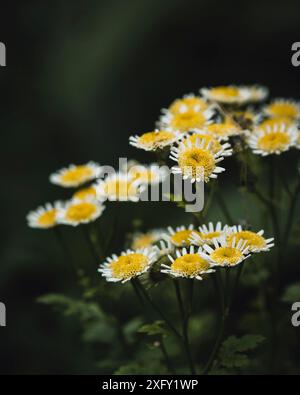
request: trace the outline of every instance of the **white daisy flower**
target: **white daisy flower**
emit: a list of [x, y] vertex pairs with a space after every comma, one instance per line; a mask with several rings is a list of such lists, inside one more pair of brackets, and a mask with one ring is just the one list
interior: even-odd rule
[[214, 153], [207, 148], [205, 148], [205, 139], [197, 141], [193, 144], [190, 140], [185, 143], [181, 142], [178, 147], [173, 147], [170, 154], [170, 158], [178, 163], [178, 166], [171, 167], [174, 174], [182, 174], [183, 179], [190, 179], [191, 183], [202, 181], [208, 182], [210, 178], [217, 178], [217, 174], [218, 174], [226, 170], [223, 168], [216, 165], [223, 160], [222, 151]]
[[149, 132], [143, 134], [139, 136], [138, 135], [130, 136], [129, 143], [137, 148], [142, 149], [146, 151], [152, 151], [161, 150], [169, 146], [178, 141], [180, 137], [180, 133], [178, 131], [174, 131], [166, 129], [156, 129], [156, 130]]
[[269, 105], [265, 106], [263, 110], [265, 114], [266, 114], [271, 117], [280, 117], [293, 119], [297, 120], [300, 119], [300, 103], [296, 101], [292, 100], [282, 99], [283, 98], [279, 99], [276, 99], [272, 101]]
[[147, 249], [142, 249], [134, 251], [130, 250], [123, 252], [118, 257], [115, 253], [110, 257], [108, 257], [104, 263], [100, 265], [98, 271], [105, 277], [107, 281], [112, 282], [120, 282], [124, 283], [146, 272], [155, 261], [157, 258], [157, 250], [153, 248]]
[[170, 226], [167, 228], [167, 232], [162, 235], [162, 238], [168, 242], [172, 243], [174, 246], [179, 247], [189, 246], [191, 245], [190, 238], [194, 230], [194, 226], [192, 224], [187, 227], [183, 226], [179, 226], [174, 229]]
[[168, 109], [162, 109], [163, 114], [164, 113], [168, 113], [169, 112], [173, 114], [184, 113], [191, 110], [195, 112], [203, 111], [207, 109], [208, 106], [205, 100], [199, 96], [196, 96], [192, 93], [184, 95], [183, 98], [181, 98], [174, 100], [171, 104]]
[[230, 119], [225, 119], [225, 121], [223, 122], [217, 123], [213, 122], [209, 123], [205, 126], [204, 125], [203, 131], [207, 134], [219, 140], [220, 141], [227, 141], [230, 137], [235, 136], [244, 135], [247, 131], [242, 129], [235, 123]]
[[174, 113], [170, 111], [164, 111], [158, 122], [158, 127], [163, 129], [166, 128], [170, 130], [177, 131], [181, 133], [185, 133], [191, 130], [196, 129], [202, 129], [203, 127], [212, 116], [214, 114], [214, 110], [210, 107], [209, 107], [204, 110], [196, 110], [192, 108], [185, 108], [185, 110], [180, 112]]
[[132, 240], [131, 249], [135, 250], [145, 248], [151, 247], [160, 240], [161, 240], [163, 235], [165, 231], [162, 229], [153, 229], [143, 233], [139, 232], [135, 233]]
[[247, 230], [243, 230], [242, 225], [235, 226], [229, 227], [225, 230], [227, 243], [231, 243], [234, 238], [238, 242], [241, 240], [246, 241], [246, 245], [250, 252], [255, 252], [269, 251], [274, 245], [273, 240], [274, 242], [274, 237], [265, 239], [267, 238], [263, 238], [264, 230], [260, 230], [259, 232], [255, 232]]
[[135, 180], [126, 173], [117, 173], [108, 176], [102, 180], [98, 180], [96, 187], [97, 198], [101, 201], [107, 200], [112, 201], [128, 201], [137, 202], [140, 198], [141, 193], [145, 190], [145, 187], [141, 184], [139, 180]]
[[190, 242], [194, 245], [198, 246], [202, 246], [204, 244], [213, 244], [214, 240], [214, 239], [218, 239], [221, 237], [223, 237], [226, 231], [229, 227], [226, 225], [222, 226], [222, 224], [220, 221], [214, 226], [213, 222], [209, 222], [208, 226], [204, 224], [204, 225], [198, 227], [198, 231], [196, 232], [192, 232], [190, 239]]
[[142, 184], [157, 184], [164, 181], [169, 175], [169, 171], [168, 170], [165, 166], [161, 167], [157, 163], [153, 163], [149, 165], [137, 165], [133, 166], [128, 170], [128, 174], [133, 180], [137, 180], [138, 181]]
[[72, 199], [82, 200], [91, 199], [96, 199], [96, 189], [95, 185], [91, 185], [91, 186], [83, 188], [80, 189], [73, 194]]
[[185, 247], [180, 251], [176, 249], [176, 258], [174, 258], [169, 254], [169, 258], [171, 262], [170, 266], [165, 264], [161, 264], [161, 272], [175, 277], [179, 277], [190, 278], [199, 280], [203, 280], [203, 275], [215, 272], [212, 268], [211, 264], [207, 259], [203, 259], [199, 253], [200, 249], [195, 250], [194, 246], [191, 246], [188, 251]]
[[218, 138], [216, 138], [211, 135], [207, 133], [203, 130], [195, 129], [191, 134], [187, 134], [180, 142], [181, 142], [187, 146], [195, 145], [197, 143], [201, 145], [201, 142], [204, 141], [204, 143], [203, 148], [207, 149], [216, 154], [220, 152], [222, 152], [222, 156], [231, 156], [233, 151], [231, 145], [228, 143], [221, 143]]
[[256, 124], [257, 128], [266, 130], [268, 128], [276, 128], [278, 129], [282, 126], [280, 125], [285, 125], [285, 127], [295, 126], [296, 127], [297, 125], [295, 120], [291, 118], [285, 117], [278, 117], [274, 118], [270, 118], [262, 120], [259, 120], [258, 124], [257, 125]]
[[39, 206], [36, 210], [29, 212], [26, 218], [29, 227], [35, 228], [46, 229], [53, 227], [57, 225], [57, 214], [63, 205], [63, 202], [57, 201], [53, 203], [55, 204], [47, 203], [43, 206]]
[[211, 246], [207, 244], [202, 245], [203, 250], [198, 252], [202, 257], [210, 262], [212, 266], [217, 266], [226, 267], [224, 266], [232, 267], [237, 265], [249, 257], [249, 248], [247, 245], [247, 241], [242, 240], [236, 241], [235, 237], [230, 243], [226, 241], [226, 237], [222, 238], [213, 240], [213, 245]]
[[64, 207], [57, 211], [57, 222], [63, 224], [75, 226], [92, 222], [96, 220], [103, 212], [105, 208], [104, 206], [94, 199], [87, 200], [89, 199], [83, 200], [73, 199], [65, 203]]
[[227, 86], [220, 86], [209, 88], [204, 88], [200, 89], [201, 95], [206, 99], [212, 102], [215, 102], [223, 104], [236, 104], [241, 105], [249, 102], [251, 96], [251, 92], [248, 88], [241, 86], [241, 87], [233, 85]]
[[163, 240], [160, 240], [158, 244], [153, 247], [157, 249], [158, 258], [165, 256], [169, 256], [168, 255], [173, 253], [175, 248], [173, 244], [168, 240], [167, 241]]
[[99, 177], [103, 169], [96, 163], [91, 161], [86, 164], [81, 165], [77, 165], [71, 164], [68, 168], [63, 168], [57, 172], [50, 175], [50, 182], [54, 184], [59, 185], [63, 187], [76, 187]]
[[248, 139], [248, 146], [252, 149], [253, 153], [265, 156], [272, 154], [280, 154], [288, 150], [296, 144], [297, 139], [298, 135], [298, 131], [296, 127], [283, 124], [280, 125], [268, 126], [262, 129], [257, 129], [250, 133]]

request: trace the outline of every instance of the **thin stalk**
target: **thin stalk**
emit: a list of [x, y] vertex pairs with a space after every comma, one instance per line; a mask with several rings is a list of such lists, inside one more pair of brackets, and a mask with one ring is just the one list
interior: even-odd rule
[[229, 211], [221, 193], [217, 193], [217, 201], [222, 211], [225, 218], [228, 223], [233, 224], [233, 219]]
[[162, 338], [161, 337], [160, 344], [160, 348], [162, 352], [163, 356], [165, 360], [166, 365], [168, 369], [171, 374], [175, 375], [176, 373], [175, 369], [172, 364], [166, 348], [164, 342]]
[[141, 292], [145, 298], [151, 306], [165, 322], [171, 331], [180, 339], [182, 339], [182, 337], [175, 327], [165, 315], [162, 311], [152, 299], [138, 279], [136, 279], [136, 284], [138, 288]]
[[297, 204], [298, 197], [300, 192], [300, 182], [299, 182], [292, 196], [291, 203], [286, 223], [282, 244], [283, 254], [284, 254], [286, 248], [288, 243], [289, 238], [292, 228], [295, 217], [295, 211]]
[[82, 226], [82, 228], [85, 239], [90, 251], [93, 258], [97, 266], [98, 266], [100, 260], [96, 251], [92, 240], [91, 237], [89, 230], [86, 226]]
[[70, 262], [72, 270], [72, 273], [75, 277], [77, 280], [77, 268], [74, 261], [73, 257], [70, 250], [67, 245], [63, 237], [61, 229], [59, 226], [55, 226], [53, 229], [55, 237], [63, 252], [68, 263], [69, 262]]

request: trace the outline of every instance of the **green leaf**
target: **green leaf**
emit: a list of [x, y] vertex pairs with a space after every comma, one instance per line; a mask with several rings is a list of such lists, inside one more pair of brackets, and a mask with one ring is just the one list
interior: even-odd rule
[[138, 332], [148, 334], [146, 335], [153, 336], [157, 336], [157, 335], [161, 336], [165, 336], [167, 335], [167, 331], [164, 326], [164, 322], [162, 321], [155, 321], [154, 323], [150, 324], [143, 325], [138, 331]]
[[300, 300], [300, 282], [290, 285], [287, 289], [286, 289], [282, 297], [282, 301], [287, 302], [294, 302]]
[[255, 349], [260, 343], [264, 341], [264, 337], [260, 335], [245, 335], [245, 336], [238, 338], [235, 336], [231, 336], [224, 341], [221, 347], [218, 358], [220, 366], [227, 368], [240, 368], [246, 366], [249, 362], [249, 356], [245, 353]]

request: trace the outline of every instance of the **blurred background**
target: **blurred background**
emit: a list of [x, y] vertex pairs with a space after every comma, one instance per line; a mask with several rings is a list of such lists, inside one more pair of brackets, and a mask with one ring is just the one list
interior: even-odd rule
[[[276, 2], [269, 0], [252, 1], [180, 0], [95, 0], [35, 1], [9, 1], [1, 7], [0, 24], [0, 40], [7, 46], [7, 67], [0, 67], [1, 105], [1, 202], [0, 300], [7, 306], [7, 328], [0, 328], [0, 373], [96, 373], [90, 350], [86, 349], [80, 341], [77, 328], [37, 303], [35, 298], [49, 292], [64, 292], [71, 287], [68, 268], [51, 232], [28, 229], [25, 218], [28, 211], [48, 201], [69, 197], [68, 192], [50, 184], [48, 178], [50, 173], [70, 163], [83, 163], [91, 159], [102, 164], [116, 165], [118, 158], [124, 156], [138, 159], [145, 163], [155, 159], [127, 145], [129, 135], [153, 129], [161, 108], [168, 106], [173, 99], [189, 92], [197, 93], [200, 87], [221, 84], [258, 83], [268, 86], [273, 97], [292, 97], [299, 99], [300, 68], [291, 66], [291, 45], [299, 39], [299, 2], [289, 1]], [[149, 204], [143, 212], [143, 227], [161, 226], [170, 224], [168, 208], [163, 204], [158, 207]], [[105, 213], [108, 222], [111, 214]], [[180, 223], [179, 217], [174, 221]]]

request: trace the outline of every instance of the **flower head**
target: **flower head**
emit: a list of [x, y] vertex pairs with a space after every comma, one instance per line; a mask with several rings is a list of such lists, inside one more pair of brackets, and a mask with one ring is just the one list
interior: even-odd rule
[[202, 181], [208, 182], [210, 178], [217, 178], [217, 175], [225, 170], [225, 169], [216, 165], [223, 160], [222, 151], [215, 154], [209, 149], [205, 147], [206, 143], [205, 138], [192, 144], [191, 140], [185, 143], [181, 142], [178, 147], [173, 147], [171, 151], [170, 158], [177, 162], [179, 166], [174, 166], [171, 171], [175, 174], [182, 174], [183, 179], [190, 179], [192, 183]]
[[116, 201], [128, 201], [137, 202], [140, 198], [140, 196], [144, 189], [139, 180], [133, 178], [125, 173], [118, 173], [107, 176], [104, 180], [98, 180], [96, 187], [97, 198], [101, 201], [105, 200]]
[[171, 145], [175, 142], [179, 140], [181, 134], [176, 131], [169, 130], [165, 129], [159, 129], [161, 130], [156, 129], [156, 130], [149, 132], [145, 133], [141, 135], [130, 136], [129, 141], [131, 145], [146, 151], [152, 151], [161, 150]]
[[268, 105], [264, 108], [264, 112], [271, 117], [280, 117], [294, 119], [300, 119], [300, 103], [297, 102], [292, 100], [280, 99], [275, 99]]
[[62, 202], [58, 201], [52, 205], [51, 203], [47, 203], [43, 206], [39, 206], [36, 210], [29, 212], [29, 213], [26, 218], [27, 218], [28, 226], [34, 228], [47, 229], [53, 227], [57, 225], [57, 215], [58, 211], [63, 206]]
[[169, 258], [171, 262], [170, 266], [163, 264], [160, 266], [162, 267], [161, 272], [168, 274], [172, 276], [177, 277], [193, 278], [198, 280], [202, 280], [202, 276], [206, 274], [214, 272], [209, 261], [202, 258], [198, 251], [195, 251], [194, 245], [193, 247], [192, 245], [188, 251], [185, 247], [180, 251], [176, 249], [176, 257], [174, 258], [169, 254]]
[[268, 97], [269, 92], [268, 88], [265, 87], [260, 85], [253, 85], [249, 86], [244, 86], [242, 87], [248, 95], [249, 97], [247, 101], [253, 103], [255, 103], [263, 101]]
[[220, 86], [209, 88], [201, 88], [200, 92], [204, 98], [208, 100], [213, 102], [217, 102], [223, 104], [236, 104], [240, 105], [248, 102], [251, 96], [249, 89], [245, 87], [241, 87], [233, 85], [227, 86]]
[[297, 128], [293, 126], [289, 126], [285, 124], [278, 125], [268, 126], [262, 129], [261, 128], [254, 130], [254, 133], [249, 134], [248, 141], [248, 146], [252, 149], [253, 153], [265, 156], [272, 154], [280, 154], [288, 150], [295, 145], [297, 139], [298, 133]]
[[128, 170], [128, 174], [133, 180], [137, 180], [138, 181], [142, 184], [157, 184], [165, 180], [169, 174], [169, 173], [166, 168], [167, 167], [160, 167], [158, 164], [155, 163], [148, 165], [137, 165], [133, 166]]
[[94, 185], [88, 187], [80, 189], [74, 193], [72, 198], [74, 199], [81, 200], [91, 199], [96, 198], [96, 189]]
[[174, 230], [170, 225], [167, 229], [167, 233], [164, 233], [162, 237], [166, 240], [172, 244], [177, 247], [182, 247], [189, 246], [191, 245], [190, 238], [193, 232], [196, 232], [194, 231], [194, 227], [192, 224], [187, 227], [183, 226], [176, 227]]
[[285, 127], [296, 126], [295, 124], [295, 120], [291, 119], [293, 118], [283, 117], [278, 117], [274, 118], [270, 118], [266, 119], [259, 123], [258, 128], [261, 129], [267, 130], [269, 128], [276, 128], [278, 129], [282, 126], [280, 125], [285, 125]]
[[244, 133], [245, 131], [240, 128], [240, 127], [230, 120], [226, 119], [224, 122], [218, 123], [211, 123], [205, 126], [203, 129], [205, 133], [221, 141], [225, 141], [229, 139], [229, 137], [240, 135]]
[[97, 178], [100, 176], [102, 170], [100, 166], [96, 163], [92, 162], [88, 162], [87, 164], [79, 165], [75, 165], [71, 164], [68, 168], [63, 168], [57, 172], [50, 175], [50, 182], [59, 185], [63, 187], [76, 187], [81, 185], [87, 182]]
[[249, 257], [249, 249], [247, 246], [247, 241], [242, 240], [236, 241], [235, 237], [231, 242], [228, 242], [225, 237], [222, 238], [213, 240], [213, 245], [211, 246], [207, 244], [202, 245], [203, 251], [199, 252], [202, 257], [210, 262], [212, 266], [219, 266], [223, 267], [227, 266], [230, 267], [235, 266], [239, 264], [244, 260]]
[[222, 152], [222, 156], [231, 156], [232, 154], [232, 149], [230, 144], [228, 143], [223, 143], [223, 144], [216, 138], [202, 130], [195, 130], [192, 134], [188, 134], [182, 141], [182, 143], [188, 147], [189, 146], [198, 144], [199, 145], [203, 141], [204, 143], [203, 148], [210, 150], [212, 153], [217, 154], [221, 152]]
[[192, 108], [186, 108], [185, 111], [174, 113], [168, 111], [160, 117], [160, 119], [158, 123], [161, 128], [167, 128], [171, 130], [178, 131], [184, 133], [194, 129], [201, 129], [206, 123], [210, 118], [213, 112], [209, 108], [205, 110], [196, 110]]
[[155, 248], [151, 248], [149, 249], [142, 249], [134, 251], [130, 250], [123, 252], [118, 256], [114, 254], [110, 257], [108, 257], [104, 263], [100, 265], [98, 271], [105, 277], [107, 281], [114, 282], [120, 282], [124, 283], [146, 272], [150, 267], [155, 260], [157, 256], [157, 252]]
[[86, 200], [82, 201], [82, 200], [73, 199], [66, 203], [64, 207], [59, 210], [57, 214], [57, 219], [58, 223], [75, 226], [92, 222], [96, 220], [101, 215], [105, 208], [104, 206], [94, 199]]
[[190, 94], [186, 95], [182, 98], [174, 100], [169, 107], [165, 112], [169, 112], [173, 114], [183, 113], [187, 111], [191, 110], [195, 112], [203, 111], [207, 109], [207, 105], [206, 101], [202, 98], [193, 94]]
[[132, 249], [135, 250], [143, 248], [147, 248], [152, 246], [156, 243], [161, 239], [164, 232], [162, 229], [154, 229], [144, 233], [139, 232], [133, 235], [133, 240], [131, 246]]
[[205, 225], [199, 226], [199, 227], [197, 232], [192, 232], [190, 239], [191, 243], [197, 246], [201, 246], [204, 244], [212, 244], [214, 243], [214, 239], [218, 239], [222, 237], [224, 237], [225, 233], [228, 228], [228, 225], [224, 225], [223, 227], [221, 222], [216, 222], [218, 223], [214, 226], [213, 222], [209, 222], [208, 226], [204, 224]]
[[229, 244], [235, 239], [237, 243], [241, 240], [246, 241], [246, 245], [250, 252], [256, 252], [269, 251], [274, 245], [274, 238], [270, 238], [266, 239], [263, 236], [265, 230], [260, 230], [259, 232], [255, 232], [247, 230], [243, 230], [241, 225], [230, 227], [226, 228], [227, 241]]

